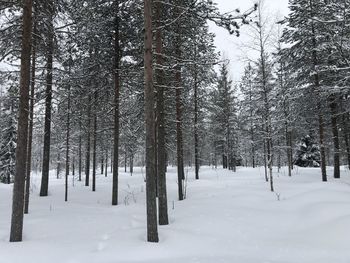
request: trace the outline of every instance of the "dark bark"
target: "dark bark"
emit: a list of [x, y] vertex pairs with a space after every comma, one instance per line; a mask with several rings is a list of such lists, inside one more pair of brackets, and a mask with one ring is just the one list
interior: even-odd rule
[[119, 33], [120, 35], [119, 28], [119, 0], [115, 0], [116, 7], [115, 28], [114, 51], [115, 60], [114, 71], [114, 137], [113, 160], [113, 175], [112, 198], [112, 205], [118, 205], [118, 183], [119, 151], [119, 132], [120, 134], [119, 127], [119, 108], [120, 86], [119, 76], [120, 74], [120, 38]]
[[133, 159], [134, 157], [132, 153], [130, 153], [129, 163], [130, 173], [132, 176], [133, 172]]
[[157, 2], [156, 7], [156, 24], [157, 28], [156, 35], [156, 49], [157, 57], [156, 55], [157, 63], [156, 75], [157, 87], [157, 140], [157, 152], [158, 160], [157, 164], [158, 174], [158, 203], [159, 201], [158, 209], [159, 215], [158, 214], [159, 225], [169, 225], [168, 214], [167, 199], [166, 176], [166, 149], [165, 145], [166, 141], [165, 121], [164, 96], [164, 72], [162, 68], [163, 64], [163, 39], [161, 26], [162, 10], [162, 3]]
[[32, 47], [32, 54], [31, 71], [30, 94], [29, 118], [28, 137], [27, 157], [26, 164], [26, 176], [25, 191], [25, 195], [24, 214], [29, 214], [29, 207], [30, 187], [31, 171], [32, 151], [33, 131], [33, 127], [34, 121], [33, 123], [34, 113], [34, 102], [35, 86], [36, 64], [36, 29], [35, 12], [34, 8], [33, 26]]
[[82, 133], [81, 124], [81, 120], [79, 120], [79, 135], [78, 152], [78, 181], [79, 181], [83, 180], [81, 179], [82, 169], [82, 138], [81, 131]]
[[199, 170], [200, 166], [199, 159], [199, 146], [198, 121], [199, 110], [198, 103], [199, 98], [198, 97], [198, 82], [197, 77], [198, 79], [197, 65], [195, 65], [194, 74], [194, 137], [195, 165], [195, 179], [198, 180], [199, 178]]
[[108, 169], [108, 151], [106, 148], [105, 162], [105, 168], [104, 173], [105, 171], [105, 177], [107, 177]]
[[340, 153], [339, 136], [337, 120], [337, 113], [338, 115], [337, 108], [337, 100], [336, 98], [333, 94], [330, 98], [331, 119], [333, 137], [334, 151], [334, 178], [339, 179], [340, 177]]
[[42, 177], [41, 183], [40, 196], [47, 196], [48, 194], [49, 175], [50, 157], [51, 135], [51, 119], [52, 97], [53, 67], [53, 43], [54, 39], [53, 16], [53, 2], [49, 0], [47, 4], [48, 26], [47, 46], [46, 57], [47, 61], [46, 68], [47, 73], [46, 78], [46, 87], [45, 94], [46, 98], [45, 103], [45, 110], [44, 133], [43, 160]]
[[[65, 177], [65, 200], [67, 203], [68, 199], [68, 180], [70, 165], [70, 121], [71, 115], [70, 117], [71, 105], [71, 99], [70, 84], [68, 84], [67, 91], [67, 110], [66, 115], [67, 113], [66, 128], [66, 150]], [[69, 76], [70, 74], [70, 65], [69, 67]]]
[[[182, 118], [182, 85], [181, 66], [177, 64], [176, 69], [175, 77], [176, 89], [176, 124], [177, 158], [177, 162], [178, 184], [178, 197], [180, 201], [184, 199], [184, 174], [183, 151]], [[181, 37], [179, 32], [177, 32], [175, 51], [177, 58], [180, 59], [181, 57]], [[180, 32], [180, 22], [177, 27]], [[177, 13], [176, 17], [179, 15]]]
[[22, 241], [23, 222], [24, 195], [26, 168], [27, 149], [28, 131], [29, 94], [30, 74], [31, 37], [32, 23], [32, 0], [24, 0], [23, 3], [22, 32], [21, 64], [20, 77], [20, 91], [18, 120], [17, 137], [16, 160], [16, 169], [13, 190], [11, 223], [10, 242], [17, 242]]
[[85, 186], [89, 186], [90, 166], [90, 152], [91, 134], [91, 103], [92, 99], [91, 98], [91, 94], [88, 95], [87, 116], [87, 133], [86, 144], [87, 142], [86, 149], [85, 168]]
[[147, 242], [158, 242], [157, 215], [156, 195], [155, 174], [155, 142], [154, 133], [155, 129], [154, 106], [154, 91], [153, 82], [152, 59], [152, 6], [152, 0], [144, 0], [144, 20], [145, 28], [144, 43], [145, 47], [144, 51], [145, 87], [145, 111], [146, 133], [146, 189], [147, 211]]
[[94, 104], [93, 123], [93, 159], [92, 178], [92, 191], [96, 191], [96, 176], [97, 158], [97, 152], [96, 154], [97, 146], [97, 99], [98, 95], [96, 90], [95, 89], [94, 96]]

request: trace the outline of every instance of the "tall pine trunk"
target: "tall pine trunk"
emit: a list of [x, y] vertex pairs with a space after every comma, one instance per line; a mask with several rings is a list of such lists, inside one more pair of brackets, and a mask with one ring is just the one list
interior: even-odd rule
[[120, 74], [120, 39], [119, 33], [120, 35], [119, 28], [119, 0], [115, 0], [116, 9], [115, 26], [114, 52], [115, 59], [114, 64], [115, 62], [114, 69], [114, 137], [113, 160], [113, 174], [112, 197], [112, 205], [118, 205], [118, 178], [119, 156], [119, 108], [120, 86], [120, 80], [119, 82]]
[[333, 135], [334, 153], [334, 178], [339, 179], [340, 177], [340, 155], [339, 136], [337, 120], [337, 98], [333, 95], [332, 95], [329, 100], [330, 100], [331, 117], [332, 131]]
[[145, 111], [146, 133], [146, 189], [147, 211], [147, 242], [158, 242], [157, 215], [156, 193], [155, 176], [155, 142], [154, 133], [155, 129], [154, 106], [155, 105], [154, 100], [153, 74], [152, 67], [152, 21], [152, 0], [144, 0], [144, 23], [145, 27], [144, 44], [144, 56], [145, 98]]
[[95, 90], [94, 93], [94, 104], [93, 123], [93, 157], [92, 184], [92, 191], [96, 191], [96, 177], [97, 159], [97, 152], [96, 154], [97, 146], [97, 96], [98, 98], [97, 90]]
[[45, 94], [46, 98], [45, 103], [45, 110], [44, 133], [43, 160], [42, 177], [41, 183], [40, 196], [47, 196], [48, 194], [49, 175], [50, 157], [51, 135], [51, 120], [52, 98], [52, 93], [53, 71], [53, 48], [54, 35], [53, 20], [54, 4], [52, 0], [46, 2], [46, 10], [48, 18], [47, 22], [48, 24], [47, 44], [46, 57], [47, 61], [46, 68], [46, 87]]
[[184, 174], [183, 151], [183, 146], [182, 123], [182, 84], [181, 65], [179, 65], [179, 61], [181, 57], [181, 40], [182, 42], [180, 30], [181, 25], [179, 20], [180, 11], [176, 10], [175, 14], [177, 19], [177, 34], [175, 46], [175, 54], [177, 58], [177, 65], [175, 70], [176, 102], [176, 130], [177, 152], [177, 162], [178, 184], [178, 196], [179, 200], [184, 200]]
[[[66, 115], [67, 113], [66, 128], [66, 149], [65, 178], [65, 200], [67, 203], [68, 199], [68, 180], [70, 165], [70, 132], [71, 104], [71, 90], [70, 83], [68, 83], [67, 92], [67, 110]], [[68, 73], [69, 79], [71, 76], [71, 60], [72, 58], [70, 56], [69, 61], [70, 59], [68, 68], [69, 67]]]
[[[30, 186], [31, 172], [32, 150], [33, 133], [34, 115], [34, 102], [35, 86], [36, 64], [36, 27], [35, 8], [33, 14], [34, 14], [33, 21], [33, 28], [32, 45], [31, 50], [32, 48], [31, 76], [30, 89], [30, 98], [29, 115], [28, 140], [27, 154], [26, 167], [26, 175], [25, 194], [25, 198], [24, 213], [27, 214], [29, 213], [29, 208]], [[35, 7], [35, 3], [34, 6]]]
[[89, 186], [90, 166], [90, 152], [91, 134], [91, 105], [92, 101], [90, 92], [88, 96], [87, 115], [87, 133], [86, 144], [87, 142], [86, 149], [85, 170], [85, 186]]
[[158, 136], [157, 140], [158, 172], [158, 198], [159, 204], [158, 208], [159, 214], [159, 225], [169, 225], [168, 214], [167, 199], [166, 176], [166, 149], [165, 145], [166, 141], [165, 121], [164, 96], [164, 70], [162, 69], [163, 65], [163, 41], [161, 25], [162, 11], [162, 3], [157, 2], [156, 7], [156, 24], [157, 28], [156, 35], [156, 49], [157, 57], [156, 55], [157, 63], [156, 71], [157, 91], [157, 132]]
[[32, 0], [24, 0], [23, 3], [22, 32], [21, 64], [20, 77], [20, 91], [17, 136], [16, 159], [16, 167], [14, 180], [12, 204], [11, 229], [10, 236], [10, 242], [17, 242], [22, 241], [23, 223], [24, 194], [25, 186], [26, 165], [27, 151], [28, 129], [29, 96], [30, 76], [30, 66], [31, 44], [32, 16]]

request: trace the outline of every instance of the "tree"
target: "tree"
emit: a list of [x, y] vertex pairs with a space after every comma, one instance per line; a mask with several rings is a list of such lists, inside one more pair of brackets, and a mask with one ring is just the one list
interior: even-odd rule
[[53, 20], [55, 7], [54, 6], [54, 1], [50, 0], [45, 2], [45, 11], [47, 15], [46, 20], [47, 45], [46, 50], [46, 84], [45, 97], [46, 95], [45, 104], [45, 114], [44, 135], [43, 158], [42, 178], [41, 183], [40, 196], [47, 196], [48, 194], [49, 175], [50, 159], [51, 132], [51, 118], [52, 102], [53, 68], [53, 63], [54, 41], [54, 31]]
[[320, 149], [318, 145], [317, 145], [312, 137], [308, 135], [307, 135], [302, 138], [300, 142], [297, 146], [298, 147], [296, 153], [295, 152], [293, 163], [298, 166], [303, 167], [320, 167]]
[[321, 164], [322, 180], [327, 182], [326, 166], [325, 149], [324, 142], [325, 138], [324, 131], [324, 113], [322, 109], [322, 98], [321, 93], [323, 76], [319, 70], [325, 62], [323, 43], [325, 40], [325, 36], [321, 34], [322, 29], [316, 25], [314, 18], [319, 16], [322, 17], [322, 8], [325, 4], [317, 0], [290, 0], [290, 8], [291, 12], [287, 20], [288, 25], [285, 29], [282, 36], [282, 41], [287, 44], [294, 44], [287, 48], [286, 48], [290, 57], [294, 59], [290, 61], [289, 65], [295, 73], [293, 82], [299, 86], [306, 85], [309, 87], [316, 100], [316, 107], [318, 118], [319, 141], [321, 157]]
[[156, 197], [155, 172], [155, 140], [154, 133], [155, 129], [154, 108], [154, 90], [153, 83], [152, 60], [152, 10], [151, 6], [152, 2], [151, 0], [144, 0], [144, 22], [145, 28], [144, 45], [145, 90], [145, 111], [146, 133], [146, 189], [147, 211], [147, 238], [148, 242], [158, 242], [157, 218]]
[[30, 70], [31, 42], [32, 18], [32, 0], [24, 0], [23, 3], [22, 38], [21, 61], [20, 93], [18, 122], [17, 135], [16, 162], [15, 178], [13, 190], [12, 209], [10, 242], [15, 242], [22, 241], [23, 221], [24, 197], [24, 193], [26, 169], [27, 148], [28, 132], [28, 122], [29, 100]]

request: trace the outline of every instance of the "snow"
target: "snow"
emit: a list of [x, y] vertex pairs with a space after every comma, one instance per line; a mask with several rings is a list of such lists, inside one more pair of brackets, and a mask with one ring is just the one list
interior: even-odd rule
[[[350, 262], [350, 251], [348, 247], [350, 232], [350, 176], [346, 168], [342, 168], [342, 179], [336, 180], [329, 177], [329, 182], [322, 183], [319, 168], [296, 168], [293, 172], [293, 177], [289, 178], [285, 169], [275, 175], [276, 194], [269, 191], [269, 185], [264, 181], [263, 168], [239, 168], [237, 173], [208, 167], [201, 167], [200, 181], [194, 181], [194, 170], [187, 168], [187, 200], [177, 201], [176, 167], [170, 167], [168, 171], [168, 193], [170, 225], [159, 227], [160, 244], [146, 243], [144, 169], [137, 168], [132, 177], [127, 173], [120, 172], [120, 206], [111, 207], [111, 175], [97, 177], [97, 192], [91, 192], [91, 188], [83, 186], [83, 182], [77, 182], [69, 187], [69, 203], [64, 202], [64, 179], [56, 179], [53, 170], [50, 185], [50, 195], [44, 198], [38, 196], [40, 188], [40, 175], [34, 175], [30, 209], [30, 214], [25, 216], [24, 241], [19, 243], [8, 243], [9, 234], [11, 199], [11, 186], [0, 184], [0, 263], [7, 263], [114, 263], [118, 262], [187, 263], [312, 263], [346, 263]], [[330, 168], [328, 174], [333, 174]]]

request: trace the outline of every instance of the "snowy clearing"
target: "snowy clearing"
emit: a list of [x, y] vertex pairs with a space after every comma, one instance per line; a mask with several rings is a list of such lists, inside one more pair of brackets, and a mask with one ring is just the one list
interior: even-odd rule
[[350, 237], [350, 176], [346, 168], [341, 169], [343, 179], [335, 180], [329, 177], [329, 183], [321, 183], [320, 169], [304, 168], [295, 168], [292, 178], [287, 177], [284, 171], [279, 174], [275, 173], [276, 194], [270, 192], [268, 184], [264, 182], [263, 169], [240, 168], [236, 174], [226, 170], [201, 167], [201, 180], [195, 182], [193, 170], [188, 170], [187, 199], [181, 202], [177, 201], [176, 167], [171, 167], [168, 171], [168, 193], [170, 225], [159, 227], [160, 244], [146, 243], [146, 213], [143, 174], [141, 168], [137, 168], [135, 174], [120, 173], [120, 185], [119, 206], [111, 207], [111, 174], [106, 178], [100, 175], [97, 180], [97, 192], [91, 192], [90, 187], [83, 186], [83, 182], [76, 182], [74, 187], [70, 184], [68, 204], [64, 202], [64, 179], [50, 178], [49, 197], [39, 198], [40, 176], [34, 176], [30, 208], [30, 214], [24, 217], [24, 242], [16, 243], [8, 243], [9, 234], [12, 186], [0, 184], [0, 263], [47, 263], [104, 263], [127, 262], [177, 262], [274, 263], [332, 263], [350, 263], [350, 250], [348, 249]]

